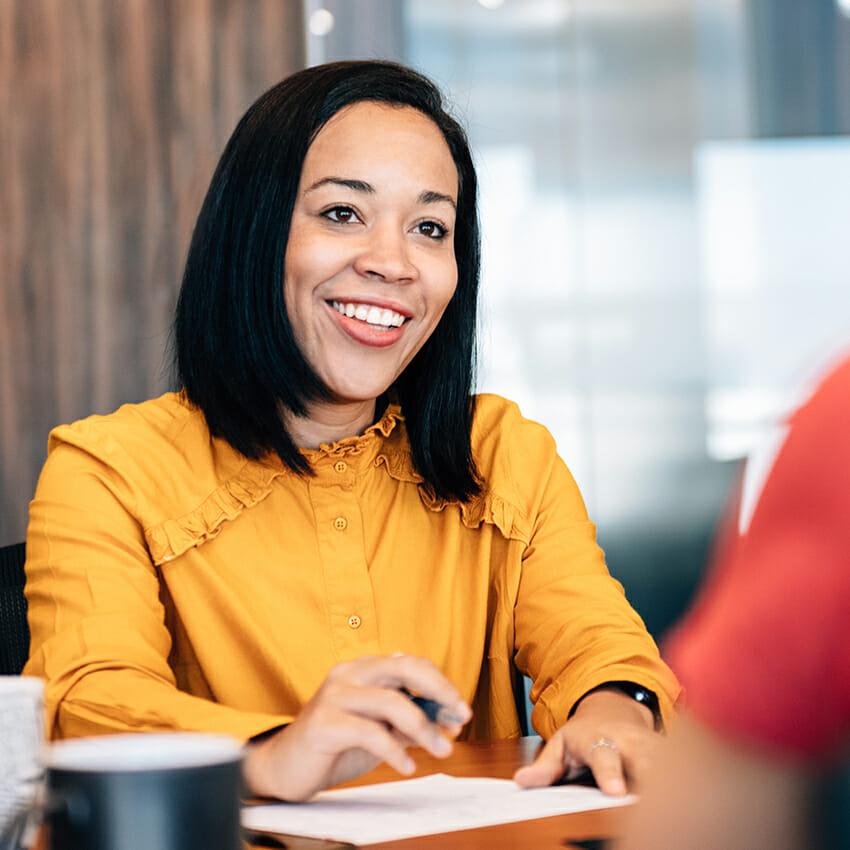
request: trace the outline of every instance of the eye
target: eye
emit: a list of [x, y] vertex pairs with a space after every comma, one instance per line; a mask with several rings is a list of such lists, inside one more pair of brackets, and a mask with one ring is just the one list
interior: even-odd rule
[[429, 220], [419, 223], [414, 229], [414, 231], [434, 240], [442, 240], [448, 233], [447, 228], [434, 221]]
[[351, 223], [360, 221], [356, 213], [351, 207], [345, 206], [335, 206], [321, 213], [321, 215], [331, 221], [338, 223]]

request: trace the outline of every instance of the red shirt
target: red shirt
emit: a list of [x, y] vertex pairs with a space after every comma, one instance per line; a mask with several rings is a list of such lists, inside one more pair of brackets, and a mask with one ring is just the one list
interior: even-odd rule
[[758, 499], [749, 527], [742, 534], [735, 531], [719, 553], [719, 560], [693, 611], [673, 636], [667, 657], [686, 689], [688, 707], [720, 734], [798, 755], [825, 756], [832, 747], [850, 740], [850, 357], [824, 380], [810, 400], [791, 417], [789, 430]]

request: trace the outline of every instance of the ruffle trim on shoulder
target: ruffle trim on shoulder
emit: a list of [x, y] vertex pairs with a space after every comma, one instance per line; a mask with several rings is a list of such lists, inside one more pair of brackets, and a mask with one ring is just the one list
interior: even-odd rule
[[451, 501], [435, 496], [427, 485], [421, 485], [419, 489], [420, 497], [424, 505], [430, 510], [437, 512], [444, 510], [449, 505], [459, 507], [463, 524], [471, 529], [476, 529], [483, 523], [494, 525], [506, 539], [516, 539], [528, 545], [531, 538], [531, 525], [528, 519], [520, 509], [497, 494], [490, 492], [483, 493], [467, 502]]
[[409, 451], [397, 447], [389, 446], [384, 450], [378, 453], [374, 462], [376, 467], [383, 464], [386, 468], [387, 473], [396, 480], [416, 484], [422, 484], [423, 478], [415, 469]]
[[265, 499], [271, 491], [274, 479], [283, 473], [283, 469], [275, 469], [249, 461], [236, 476], [223, 484], [210, 494], [198, 507], [181, 517], [170, 519], [145, 530], [145, 538], [154, 563], [158, 565], [168, 562], [217, 535], [225, 522], [232, 520], [245, 510]]
[[378, 429], [384, 438], [383, 442], [374, 460], [375, 467], [384, 465], [388, 474], [394, 479], [408, 483], [421, 484], [424, 480], [414, 467], [407, 434], [405, 419], [397, 405], [391, 404], [380, 421], [373, 428]]
[[367, 433], [370, 431], [380, 432], [383, 437], [387, 438], [396, 427], [397, 423], [404, 422], [404, 418], [397, 403], [390, 403], [379, 421], [367, 429]]
[[[263, 500], [270, 494], [274, 479], [289, 472], [273, 457], [268, 465], [254, 461], [247, 462], [235, 476], [218, 487], [194, 509], [180, 517], [166, 520], [145, 530], [145, 538], [154, 563], [160, 565], [177, 558], [188, 550], [217, 536], [225, 522], [235, 519], [239, 514]], [[390, 404], [379, 421], [369, 427], [363, 435], [323, 446], [317, 450], [304, 451], [308, 459], [321, 455], [359, 454], [376, 442], [375, 437], [379, 436], [391, 445], [405, 430], [396, 426], [404, 420], [397, 405]], [[388, 466], [401, 469], [406, 458], [396, 456], [396, 452], [388, 451]], [[375, 461], [376, 465], [384, 455], [380, 454]], [[421, 481], [421, 476], [412, 480]]]

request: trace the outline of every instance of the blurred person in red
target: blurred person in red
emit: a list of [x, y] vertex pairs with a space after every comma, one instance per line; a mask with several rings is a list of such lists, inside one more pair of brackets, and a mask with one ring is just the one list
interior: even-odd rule
[[768, 464], [748, 464], [740, 497], [718, 542], [715, 565], [692, 611], [674, 632], [666, 655], [685, 688], [685, 709], [664, 746], [619, 850], [771, 848], [847, 847], [846, 810], [833, 821], [825, 813], [824, 801], [847, 790], [825, 781], [846, 758], [850, 739], [850, 356], [834, 368], [789, 420]]

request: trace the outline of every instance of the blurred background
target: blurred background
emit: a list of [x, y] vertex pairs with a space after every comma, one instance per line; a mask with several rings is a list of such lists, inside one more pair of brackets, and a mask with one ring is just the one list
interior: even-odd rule
[[769, 438], [820, 371], [850, 342], [850, 255], [845, 242], [850, 213], [850, 0], [180, 0], [0, 0], [0, 545], [24, 539], [27, 510], [52, 426], [158, 394], [168, 388], [168, 332], [191, 228], [219, 154], [241, 113], [265, 89], [299, 66], [344, 58], [392, 58], [417, 66], [441, 84], [468, 129], [481, 178], [484, 245], [479, 389], [515, 398], [526, 415], [547, 424], [584, 494], [610, 565], [653, 632], [660, 637], [687, 602], [706, 560], [712, 535], [743, 458]]

